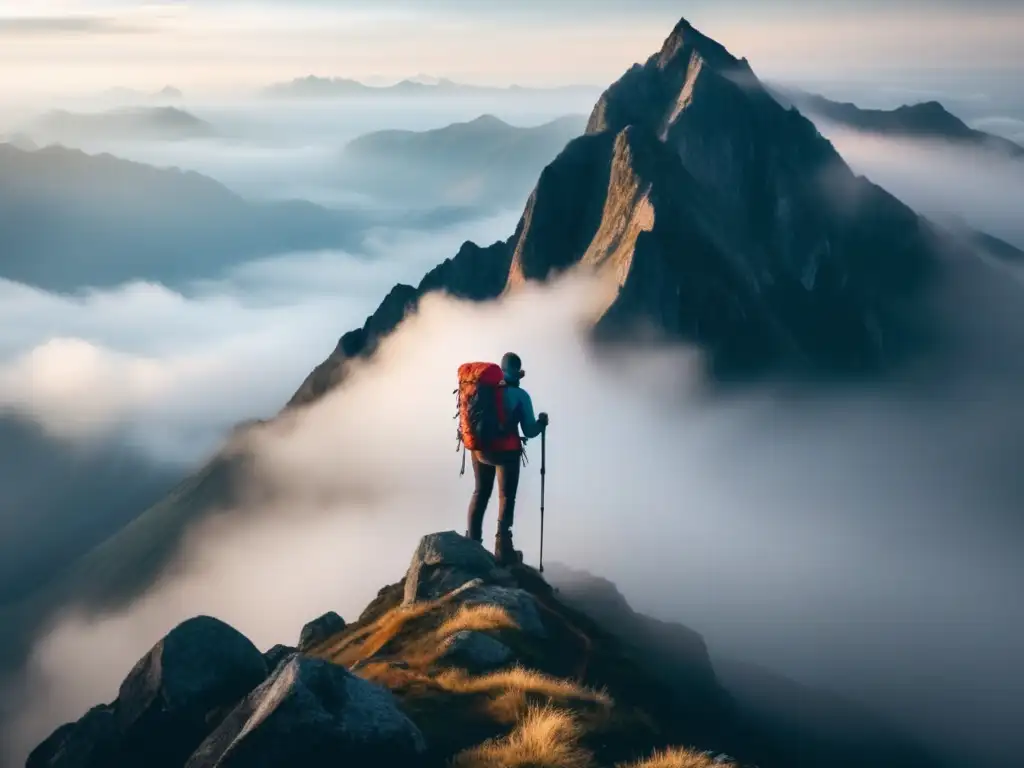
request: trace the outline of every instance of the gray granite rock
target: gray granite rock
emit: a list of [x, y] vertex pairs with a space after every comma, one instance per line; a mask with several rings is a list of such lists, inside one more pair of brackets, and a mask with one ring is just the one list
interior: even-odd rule
[[506, 666], [513, 658], [514, 654], [510, 648], [496, 639], [482, 632], [474, 631], [460, 631], [445, 640], [442, 653], [438, 660], [442, 663], [449, 663], [476, 673], [488, 672]]
[[297, 656], [280, 666], [271, 677], [248, 696], [201, 745], [187, 762], [186, 768], [278, 768], [295, 765], [304, 768], [335, 768], [342, 765], [412, 765], [427, 749], [422, 734], [400, 709], [394, 696], [383, 688], [357, 677], [344, 668], [322, 660]]
[[475, 579], [499, 583], [507, 578], [499, 568], [496, 559], [479, 544], [453, 531], [427, 535], [421, 539], [406, 575], [404, 605], [419, 601], [437, 599]]
[[301, 632], [298, 647], [299, 651], [307, 651], [345, 629], [346, 623], [342, 617], [335, 612], [331, 611], [305, 625]]

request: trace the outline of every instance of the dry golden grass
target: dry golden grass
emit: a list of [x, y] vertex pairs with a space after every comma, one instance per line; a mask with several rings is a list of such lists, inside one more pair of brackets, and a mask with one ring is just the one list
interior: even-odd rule
[[567, 712], [549, 707], [531, 709], [516, 728], [506, 737], [489, 741], [479, 746], [466, 750], [455, 757], [452, 764], [456, 768], [591, 768], [592, 755], [580, 746], [581, 729], [574, 717]]
[[612, 706], [612, 700], [605, 692], [593, 690], [572, 681], [554, 677], [518, 666], [510, 669], [479, 676], [471, 676], [460, 670], [449, 670], [439, 675], [436, 679], [440, 686], [453, 692], [468, 693], [487, 693], [498, 694], [506, 692], [520, 692], [526, 694], [534, 694], [554, 700], [579, 701], [592, 703], [607, 707]]
[[448, 619], [437, 631], [437, 637], [442, 640], [460, 631], [494, 631], [506, 629], [517, 630], [521, 628], [504, 607], [492, 604], [463, 605], [455, 615]]
[[323, 655], [330, 660], [341, 665], [350, 666], [359, 661], [372, 657], [398, 636], [408, 623], [423, 616], [436, 608], [437, 603], [426, 602], [393, 608], [367, 628], [346, 638], [334, 646], [325, 649]]
[[[723, 768], [723, 764], [717, 764], [705, 755], [680, 748], [674, 748], [657, 753], [644, 760], [622, 765], [618, 768]], [[728, 768], [728, 763], [724, 768]]]

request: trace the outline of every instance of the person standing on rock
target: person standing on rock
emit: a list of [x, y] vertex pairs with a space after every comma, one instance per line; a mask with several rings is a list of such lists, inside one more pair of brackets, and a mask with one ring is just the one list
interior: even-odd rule
[[495, 542], [495, 555], [501, 564], [514, 564], [521, 561], [521, 556], [514, 548], [512, 538], [516, 497], [523, 454], [524, 438], [534, 438], [547, 428], [548, 418], [546, 412], [535, 416], [531, 397], [519, 384], [525, 374], [520, 357], [513, 352], [503, 355], [499, 371], [493, 364], [467, 363], [459, 368], [459, 441], [470, 451], [475, 487], [469, 504], [467, 537], [482, 544], [483, 518], [497, 478], [499, 492], [498, 529]]

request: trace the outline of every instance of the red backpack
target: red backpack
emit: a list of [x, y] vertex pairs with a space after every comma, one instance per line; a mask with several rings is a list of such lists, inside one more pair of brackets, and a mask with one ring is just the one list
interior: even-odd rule
[[522, 447], [516, 424], [505, 411], [503, 371], [496, 363], [473, 362], [461, 365], [458, 370], [457, 411], [459, 444], [469, 450], [499, 451], [518, 450]]

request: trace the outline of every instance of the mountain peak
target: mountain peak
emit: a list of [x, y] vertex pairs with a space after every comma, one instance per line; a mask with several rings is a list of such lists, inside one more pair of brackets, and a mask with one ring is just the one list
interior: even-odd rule
[[654, 55], [649, 61], [656, 61], [661, 68], [666, 68], [681, 60], [689, 61], [695, 53], [713, 67], [729, 67], [737, 65], [746, 60], [738, 60], [721, 44], [700, 32], [684, 17], [679, 21], [665, 41], [659, 53]]

